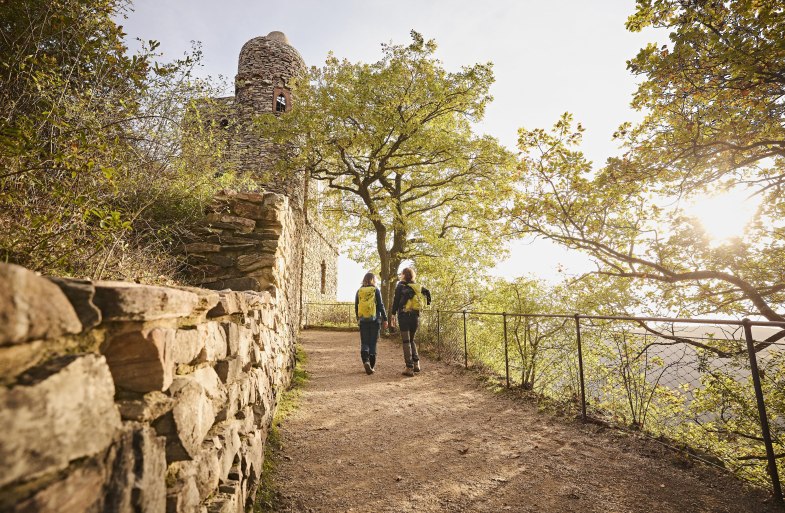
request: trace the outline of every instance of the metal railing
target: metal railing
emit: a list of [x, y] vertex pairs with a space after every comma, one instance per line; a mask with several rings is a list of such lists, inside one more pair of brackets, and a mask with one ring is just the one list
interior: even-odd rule
[[[693, 456], [731, 469], [743, 478], [758, 483], [770, 481], [775, 499], [782, 502], [781, 475], [785, 461], [785, 342], [785, 322], [719, 319], [551, 314], [531, 314], [436, 309], [423, 311], [417, 338], [422, 348], [440, 359], [483, 370], [498, 376], [506, 387], [527, 390], [553, 406], [573, 411], [585, 421], [592, 419], [640, 431], [689, 449]], [[354, 325], [354, 303], [309, 303], [305, 312], [307, 326]]]

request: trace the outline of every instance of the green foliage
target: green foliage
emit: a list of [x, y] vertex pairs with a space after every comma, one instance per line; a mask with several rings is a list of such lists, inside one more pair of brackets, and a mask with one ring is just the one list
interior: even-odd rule
[[[201, 57], [198, 48], [188, 57], [166, 64], [156, 61], [157, 42], [151, 41], [134, 55], [124, 45], [122, 28], [115, 21], [129, 6], [124, 0], [34, 0], [0, 3], [1, 28], [0, 155], [0, 258], [48, 273], [153, 280], [165, 279], [173, 274], [180, 263], [172, 255], [172, 248], [200, 215], [205, 202], [218, 187], [233, 182], [231, 175], [222, 177], [223, 183], [213, 177], [216, 152], [206, 133], [182, 131], [185, 108], [200, 97], [214, 94], [210, 85], [191, 76]], [[185, 156], [180, 149], [185, 145], [195, 149]]]
[[[610, 159], [602, 169], [593, 169], [579, 150], [582, 129], [567, 114], [550, 130], [520, 130], [525, 192], [517, 203], [519, 228], [590, 254], [598, 263], [600, 274], [632, 279], [650, 294], [656, 291], [668, 312], [683, 315], [709, 313], [762, 316], [771, 320], [783, 320], [785, 280], [781, 263], [785, 254], [783, 223], [782, 178], [785, 174], [785, 134], [781, 96], [785, 81], [780, 70], [785, 54], [785, 13], [775, 2], [682, 2], [674, 0], [639, 0], [636, 13], [627, 21], [631, 30], [653, 27], [670, 29], [671, 44], [662, 47], [648, 46], [627, 64], [630, 70], [643, 78], [632, 104], [647, 114], [639, 125], [624, 124], [615, 135], [624, 146], [624, 155]], [[705, 231], [683, 208], [687, 199], [743, 188], [760, 199], [761, 205], [745, 235], [714, 245]]]
[[[738, 340], [739, 332], [712, 327], [645, 323], [580, 317], [584, 377], [588, 415], [625, 428], [642, 431], [728, 467], [746, 479], [766, 486], [769, 482], [760, 425], [745, 343]], [[579, 412], [580, 388], [575, 322], [574, 318], [548, 318], [543, 315], [579, 312], [584, 315], [616, 315], [628, 305], [644, 306], [646, 296], [638, 297], [638, 291], [622, 280], [612, 281], [602, 276], [590, 276], [557, 286], [549, 286], [531, 279], [497, 280], [476, 291], [477, 301], [467, 306], [467, 342], [469, 366], [502, 378], [505, 374], [504, 316], [498, 314], [507, 313], [507, 344], [511, 386], [527, 391], [541, 405], [574, 415]], [[759, 346], [758, 359], [776, 454], [782, 454], [785, 441], [782, 420], [785, 413], [785, 357], [781, 346]], [[435, 311], [424, 312], [419, 337], [425, 351], [462, 365], [464, 356], [463, 314], [440, 312], [438, 337]]]
[[285, 164], [308, 169], [311, 177], [329, 185], [318, 209], [331, 221], [345, 241], [352, 242], [352, 257], [380, 270], [387, 304], [391, 299], [399, 265], [408, 258], [416, 261], [421, 275], [438, 265], [457, 273], [491, 264], [502, 248], [504, 208], [511, 191], [513, 162], [511, 156], [494, 138], [474, 136], [471, 123], [482, 119], [493, 79], [490, 63], [470, 66], [448, 73], [434, 56], [436, 45], [413, 31], [411, 45], [383, 45], [383, 59], [370, 64], [341, 61], [331, 54], [323, 68], [311, 70], [309, 81], [294, 86], [295, 109], [280, 117], [268, 115], [259, 120], [259, 133], [291, 148], [292, 156]]
[[781, 100], [785, 78], [780, 69], [785, 56], [785, 41], [782, 36], [785, 25], [785, 12], [777, 2], [738, 0], [726, 2], [685, 2], [673, 0], [638, 0], [636, 13], [629, 18], [627, 26], [633, 32], [649, 26], [670, 29], [671, 44], [644, 47], [628, 64], [630, 71], [645, 78], [633, 99], [633, 106], [648, 112], [645, 121], [633, 130], [622, 129], [618, 135], [626, 138], [644, 180], [678, 182], [685, 194], [704, 185], [715, 186], [715, 180], [752, 181], [760, 186], [777, 187], [782, 183], [782, 159], [785, 155], [785, 128], [781, 122], [785, 113], [785, 107]]

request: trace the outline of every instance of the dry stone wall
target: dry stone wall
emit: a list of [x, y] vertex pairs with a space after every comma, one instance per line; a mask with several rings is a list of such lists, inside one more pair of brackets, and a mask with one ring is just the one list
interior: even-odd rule
[[280, 293], [286, 299], [280, 305], [286, 319], [286, 336], [294, 336], [297, 330], [300, 312], [301, 283], [303, 244], [307, 243], [303, 234], [305, 222], [300, 212], [291, 208], [289, 199], [281, 194], [270, 192], [246, 192], [224, 191], [216, 196], [208, 208], [203, 227], [197, 233], [198, 238], [185, 246], [193, 282], [199, 286], [211, 289], [221, 289], [267, 291], [276, 296]]
[[149, 286], [123, 282], [47, 279], [21, 267], [4, 264], [0, 266], [0, 393], [0, 511], [79, 512], [240, 512], [252, 503], [262, 470], [265, 441], [279, 395], [290, 381], [294, 350], [293, 323], [275, 284], [262, 291], [241, 292]]

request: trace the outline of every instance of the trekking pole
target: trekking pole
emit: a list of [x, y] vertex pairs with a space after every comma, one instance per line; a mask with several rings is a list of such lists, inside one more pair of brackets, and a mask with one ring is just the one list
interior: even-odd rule
[[438, 359], [441, 360], [442, 358], [441, 335], [440, 337], [440, 310], [438, 309], [436, 310], [437, 316], [436, 324], [437, 336], [437, 351]]
[[575, 321], [578, 356], [579, 371], [581, 398], [581, 417], [583, 422], [587, 420], [586, 413], [586, 402], [584, 372], [581, 335], [580, 322], [580, 314], [574, 314]]

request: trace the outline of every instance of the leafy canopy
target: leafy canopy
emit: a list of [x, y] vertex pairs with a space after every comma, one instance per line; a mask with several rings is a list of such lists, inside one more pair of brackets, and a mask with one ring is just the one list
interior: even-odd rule
[[[636, 280], [646, 292], [665, 299], [670, 312], [682, 315], [713, 313], [762, 316], [771, 320], [784, 320], [785, 295], [784, 250], [782, 179], [785, 174], [785, 129], [782, 96], [785, 79], [781, 70], [785, 55], [785, 13], [778, 3], [747, 1], [716, 2], [640, 1], [627, 27], [636, 31], [648, 26], [669, 28], [671, 43], [662, 47], [646, 46], [627, 66], [644, 78], [632, 102], [647, 115], [639, 125], [624, 124], [615, 135], [624, 145], [624, 155], [610, 159], [602, 169], [593, 169], [579, 150], [582, 129], [566, 114], [551, 130], [520, 130], [525, 192], [517, 203], [520, 228], [592, 254], [600, 274]], [[720, 244], [713, 242], [698, 221], [685, 212], [684, 200], [742, 187], [761, 201], [757, 214], [743, 235]]]
[[328, 185], [317, 207], [355, 249], [353, 255], [372, 268], [380, 267], [382, 278], [391, 295], [399, 265], [408, 258], [427, 268], [426, 260], [460, 263], [462, 268], [489, 265], [501, 251], [501, 234], [504, 230], [503, 207], [510, 196], [514, 165], [512, 157], [494, 138], [474, 135], [471, 124], [481, 119], [491, 97], [488, 90], [494, 80], [490, 64], [478, 64], [453, 72], [446, 71], [434, 56], [436, 44], [413, 31], [409, 46], [382, 44], [383, 57], [375, 63], [352, 63], [329, 55], [324, 67], [310, 70], [310, 82], [300, 81], [293, 89], [294, 109], [279, 118], [267, 114], [259, 121], [260, 135], [289, 146], [292, 156], [282, 164], [307, 169], [312, 178]]
[[[171, 249], [200, 215], [204, 203], [221, 184], [213, 177], [217, 153], [208, 131], [183, 132], [183, 112], [194, 100], [214, 94], [212, 86], [191, 76], [201, 54], [197, 49], [188, 57], [169, 63], [159, 63], [154, 40], [133, 54], [124, 43], [125, 34], [116, 22], [130, 5], [124, 0], [31, 0], [23, 2], [0, 2], [0, 206], [0, 260], [14, 262], [43, 272], [86, 276], [158, 279], [159, 274], [170, 278], [180, 265]], [[188, 160], [181, 150], [188, 147]], [[232, 178], [222, 177], [223, 185]]]

